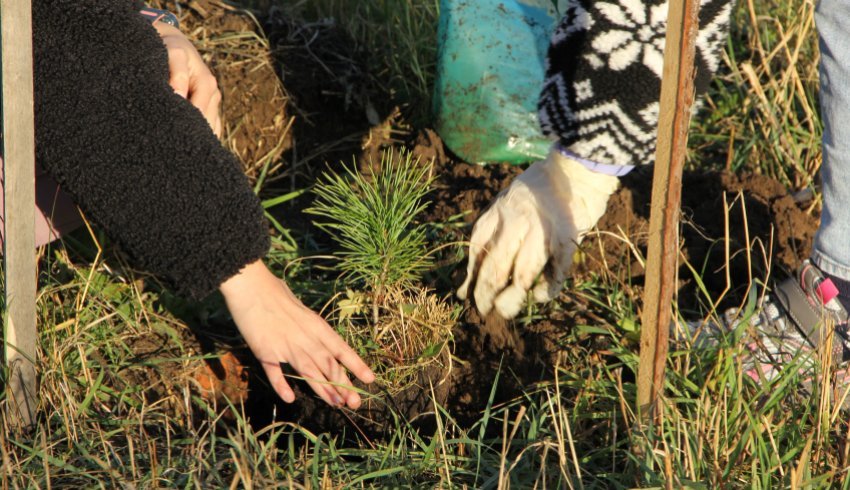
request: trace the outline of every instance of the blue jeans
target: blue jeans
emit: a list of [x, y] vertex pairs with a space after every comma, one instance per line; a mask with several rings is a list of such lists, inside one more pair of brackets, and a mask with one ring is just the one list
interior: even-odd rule
[[826, 273], [850, 281], [850, 0], [820, 0], [816, 8], [815, 18], [820, 37], [821, 60], [820, 65], [820, 105], [824, 128], [822, 145], [823, 163], [821, 170], [823, 187], [823, 209], [820, 227], [815, 237], [812, 255], [813, 262]]

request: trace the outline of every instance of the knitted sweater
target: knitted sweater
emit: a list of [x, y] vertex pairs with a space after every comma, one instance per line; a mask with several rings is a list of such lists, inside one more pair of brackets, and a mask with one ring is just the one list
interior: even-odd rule
[[137, 13], [140, 6], [135, 0], [33, 0], [36, 149], [36, 160], [51, 174], [87, 214], [129, 255], [136, 265], [156, 275], [179, 293], [196, 298], [205, 296], [246, 265], [264, 256], [269, 247], [268, 230], [260, 204], [234, 156], [224, 149], [210, 129], [202, 114], [170, 88], [167, 53], [156, 31]]
[[[539, 119], [543, 132], [558, 139], [563, 148], [580, 157], [601, 164], [626, 166], [654, 164], [668, 7], [668, 0], [567, 0], [563, 18], [553, 33], [548, 53], [546, 78], [539, 101]], [[722, 49], [726, 40], [735, 0], [702, 0], [700, 4], [699, 31], [696, 42], [696, 95], [705, 92], [714, 73], [721, 63]]]

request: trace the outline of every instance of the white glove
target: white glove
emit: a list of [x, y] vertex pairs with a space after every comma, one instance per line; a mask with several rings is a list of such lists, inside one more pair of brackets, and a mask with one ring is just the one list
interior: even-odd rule
[[559, 292], [570, 268], [574, 252], [584, 233], [593, 227], [604, 213], [610, 196], [617, 188], [619, 181], [618, 177], [594, 172], [553, 149], [546, 160], [532, 165], [496, 197], [490, 208], [480, 217], [473, 228], [466, 279], [457, 292], [460, 299], [466, 299], [470, 285], [474, 284], [475, 305], [482, 314], [487, 315], [494, 306], [499, 315], [506, 319], [513, 318], [524, 305], [529, 290], [533, 289], [535, 302], [544, 302], [553, 299]]

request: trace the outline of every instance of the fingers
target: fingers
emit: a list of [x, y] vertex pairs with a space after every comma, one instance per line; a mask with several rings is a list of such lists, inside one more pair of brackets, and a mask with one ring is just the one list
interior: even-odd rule
[[[344, 404], [346, 400], [337, 389], [322, 370], [313, 359], [306, 359], [301, 362], [299, 366], [294, 366], [315, 393], [328, 404], [334, 406], [340, 406]], [[335, 362], [326, 366], [326, 370], [333, 371]], [[330, 379], [334, 378], [333, 374], [327, 373], [331, 374]]]
[[539, 279], [533, 290], [533, 295], [535, 302], [547, 302], [557, 297], [562, 288], [572, 262], [572, 258], [576, 249], [576, 245], [575, 241], [571, 240], [569, 242], [556, 244], [558, 247], [551, 250], [558, 250], [552, 256], [549, 263], [546, 267], [543, 274]]
[[337, 396], [341, 397], [340, 405], [344, 404], [353, 409], [359, 408], [361, 401], [359, 394], [353, 390], [353, 386], [351, 381], [342, 367], [332, 356], [327, 356], [324, 360], [326, 369], [325, 373], [328, 380], [332, 383], [331, 387], [335, 390]]
[[343, 368], [329, 350], [323, 348], [317, 344], [310, 352], [313, 352], [312, 363], [308, 363], [299, 369], [311, 387], [320, 397], [333, 406], [347, 405], [353, 409], [359, 408], [361, 401], [359, 394], [353, 390], [351, 381]]
[[527, 218], [520, 216], [511, 219], [503, 217], [501, 225], [497, 231], [496, 236], [490, 244], [486, 255], [482, 261], [476, 281], [474, 294], [476, 306], [483, 315], [487, 315], [492, 310], [495, 297], [505, 288], [509, 281], [515, 258], [525, 236], [528, 232], [529, 223]]
[[349, 408], [355, 409], [359, 408], [361, 401], [359, 394], [352, 389], [347, 389], [353, 386], [342, 366], [346, 368], [364, 383], [372, 383], [375, 379], [375, 375], [365, 362], [357, 354], [329, 325], [327, 328], [329, 335], [323, 336], [323, 341], [327, 350], [325, 363], [329, 368], [324, 372], [336, 385], [336, 390], [344, 399]]
[[189, 100], [195, 107], [199, 109], [217, 136], [220, 136], [220, 111], [221, 93], [218, 88], [217, 82], [215, 78], [205, 65], [202, 65], [201, 73], [190, 76], [189, 95]]
[[294, 392], [286, 381], [283, 372], [279, 363], [267, 363], [263, 362], [262, 365], [264, 370], [271, 385], [280, 398], [287, 403], [291, 403], [295, 401], [295, 396]]
[[184, 98], [188, 98], [189, 94], [190, 78], [189, 60], [188, 55], [184, 49], [169, 49], [168, 52], [169, 67], [170, 73], [169, 83], [173, 90], [179, 95]]
[[211, 125], [212, 127], [213, 132], [218, 139], [222, 139], [223, 128], [220, 116], [215, 119], [215, 123]]
[[375, 375], [369, 367], [343, 339], [329, 327], [328, 328], [333, 335], [328, 337], [325, 341], [328, 348], [333, 354], [333, 358], [337, 360], [350, 371], [360, 380], [365, 383], [371, 383], [375, 381]]
[[[353, 386], [344, 370], [330, 354], [330, 352], [326, 350], [318, 354], [312, 354], [305, 351], [296, 356], [292, 366], [298, 374], [319, 397], [331, 406], [341, 406], [345, 404], [354, 409], [359, 408], [361, 401], [357, 392], [344, 388]], [[286, 381], [280, 361], [260, 361], [272, 387], [281, 399], [288, 403], [292, 403], [295, 399], [294, 392]], [[312, 352], [322, 351], [318, 346]]]
[[483, 214], [474, 225], [470, 244], [469, 255], [466, 278], [456, 293], [461, 300], [467, 299], [468, 295], [468, 290], [474, 279], [481, 260], [486, 254], [485, 248], [497, 230], [499, 223], [499, 214], [495, 209], [491, 209]]
[[222, 96], [220, 90], [217, 89], [214, 94], [209, 103], [206, 110], [204, 113], [210, 123], [210, 125], [215, 135], [220, 139], [222, 135], [221, 105]]
[[220, 117], [220, 105], [222, 97], [215, 77], [192, 45], [182, 38], [170, 37], [164, 40], [168, 48], [168, 54], [170, 75], [169, 84], [177, 94], [186, 99], [204, 115], [214, 133], [220, 138], [222, 127]]
[[189, 98], [190, 102], [204, 114], [217, 112], [219, 103], [221, 99], [216, 80], [209, 70], [205, 66], [201, 73], [190, 76], [190, 89]]
[[545, 234], [541, 226], [533, 226], [524, 239], [516, 257], [513, 269], [513, 282], [497, 296], [493, 304], [501, 318], [510, 319], [517, 315], [526, 301], [527, 296], [534, 283], [545, 267], [549, 257], [549, 251], [547, 250]]
[[[342, 389], [341, 392], [338, 388], [338, 392], [343, 396], [346, 405], [350, 408], [355, 410], [359, 408], [361, 404], [361, 398], [358, 393], [350, 389]], [[338, 370], [339, 375], [333, 381], [338, 386], [351, 387], [352, 383], [349, 377], [345, 373], [343, 369]]]
[[352, 383], [343, 366], [348, 369], [359, 379], [365, 383], [372, 383], [375, 379], [375, 375], [368, 366], [323, 319], [317, 316], [312, 320], [317, 320], [323, 323], [325, 332], [318, 337], [319, 341], [305, 344], [303, 354], [297, 358], [306, 360], [293, 366], [305, 379], [314, 391], [324, 400], [331, 405], [340, 406], [344, 404], [353, 409], [359, 408], [361, 401], [359, 394], [354, 390]]

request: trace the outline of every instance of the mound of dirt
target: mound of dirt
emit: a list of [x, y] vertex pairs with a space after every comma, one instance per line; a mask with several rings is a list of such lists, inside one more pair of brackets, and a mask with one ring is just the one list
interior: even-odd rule
[[[728, 301], [721, 302], [721, 307], [739, 304], [741, 297], [735, 292], [747, 288], [751, 279], [763, 279], [773, 272], [780, 275], [791, 272], [810, 254], [812, 242], [819, 223], [817, 214], [797, 203], [781, 183], [764, 175], [717, 172], [687, 172], [683, 179], [682, 206], [680, 286], [679, 297], [680, 307], [697, 308], [694, 274], [685, 264], [686, 260], [699, 273], [709, 294], [716, 297], [729, 286]], [[644, 271], [631, 249], [635, 247], [643, 255], [646, 251], [652, 175], [648, 168], [623, 179], [623, 188], [612, 197], [607, 211], [597, 227], [605, 234], [592, 235], [583, 245], [588, 257], [584, 264], [576, 267], [574, 273], [595, 273], [614, 274], [619, 281], [636, 286], [642, 285]]]
[[[681, 240], [681, 257], [699, 271], [709, 293], [719, 294], [727, 287], [727, 269], [730, 288], [746, 287], [750, 278], [764, 278], [770, 265], [786, 272], [794, 269], [810, 254], [812, 241], [818, 225], [818, 216], [807, 203], [797, 203], [781, 183], [764, 175], [752, 174], [739, 175], [713, 171], [689, 171], [683, 177]], [[599, 233], [592, 233], [582, 243], [585, 259], [573, 267], [572, 275], [593, 274], [613, 276], [624, 284], [635, 287], [642, 285], [644, 271], [640, 260], [646, 252], [652, 176], [651, 169], [639, 169], [622, 179], [622, 186], [610, 199], [607, 211], [598, 224]], [[462, 214], [466, 223], [473, 223], [499, 191], [504, 188], [523, 170], [519, 167], [507, 165], [483, 166], [444, 160], [438, 162], [438, 179], [432, 205], [425, 219], [439, 222]], [[680, 299], [687, 299], [693, 275], [683, 261], [679, 274], [681, 284]], [[427, 131], [421, 136], [416, 151], [431, 155], [436, 136]], [[727, 265], [726, 248], [730, 256]], [[466, 273], [459, 269], [459, 277]]]
[[257, 178], [267, 163], [272, 165], [267, 171], [270, 175], [280, 170], [280, 156], [292, 146], [291, 130], [293, 121], [289, 108], [289, 97], [277, 75], [268, 41], [254, 18], [245, 11], [239, 10], [219, 0], [193, 0], [189, 2], [169, 0], [156, 0], [148, 3], [152, 6], [178, 13], [182, 31], [191, 39], [215, 74], [222, 94], [222, 108], [224, 127], [223, 143], [241, 160], [245, 174], [253, 181]]
[[[697, 269], [713, 301], [727, 289], [719, 308], [738, 305], [751, 280], [763, 280], [771, 270], [790, 271], [809, 255], [813, 237], [818, 225], [818, 216], [808, 203], [796, 203], [782, 183], [762, 175], [703, 171], [685, 173], [683, 191], [678, 302], [681, 309], [702, 315], [696, 281], [686, 262]], [[547, 312], [547, 317], [522, 327], [495, 317], [481, 318], [468, 303], [464, 324], [455, 334], [458, 355], [464, 362], [453, 372], [449, 409], [460, 420], [474, 421], [489, 398], [497, 372], [501, 377], [495, 393], [497, 401], [520, 395], [523, 389], [549, 376], [564, 348], [561, 339], [575, 324], [594, 324], [603, 322], [581, 298], [566, 291], [559, 298], [564, 308]], [[645, 272], [640, 260], [646, 253], [652, 177], [651, 169], [641, 169], [622, 179], [623, 185], [611, 198], [606, 213], [598, 224], [598, 232], [587, 237], [582, 244], [584, 260], [573, 266], [572, 275], [579, 279], [592, 275], [602, 276], [624, 288], [634, 298], [640, 298]], [[469, 225], [483, 212], [494, 197], [522, 171], [520, 167], [505, 165], [482, 166], [436, 158], [438, 179], [426, 219], [440, 223], [460, 214]], [[428, 130], [420, 135], [414, 152], [426, 157], [444, 154], [439, 138]], [[453, 276], [456, 287], [465, 276], [465, 264], [459, 264]], [[602, 339], [589, 339], [588, 352], [595, 351]], [[466, 240], [472, 227], [467, 228], [453, 238]]]

